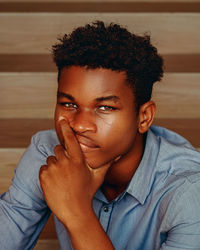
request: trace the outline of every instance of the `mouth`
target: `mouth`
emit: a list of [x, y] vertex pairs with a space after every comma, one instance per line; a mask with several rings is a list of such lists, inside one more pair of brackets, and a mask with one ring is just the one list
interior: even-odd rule
[[76, 137], [78, 141], [83, 153], [88, 153], [96, 150], [100, 148], [98, 145], [97, 145], [91, 140], [90, 139], [83, 136], [76, 135]]

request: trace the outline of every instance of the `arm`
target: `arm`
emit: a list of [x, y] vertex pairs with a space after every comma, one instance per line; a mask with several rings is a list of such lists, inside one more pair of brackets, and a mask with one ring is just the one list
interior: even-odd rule
[[40, 181], [46, 201], [52, 211], [56, 216], [65, 226], [69, 233], [72, 244], [74, 249], [80, 249], [96, 250], [105, 249], [109, 250], [114, 248], [110, 240], [107, 236], [97, 218], [92, 208], [92, 199], [97, 190], [102, 183], [105, 175], [111, 163], [108, 164], [97, 169], [90, 168], [86, 162], [82, 153], [80, 146], [67, 122], [62, 120], [60, 124], [64, 140], [64, 147], [60, 145], [55, 147], [55, 153], [56, 157], [51, 156], [47, 158], [47, 165], [42, 166], [40, 173]]
[[199, 173], [192, 176], [193, 178], [191, 182], [187, 180], [183, 191], [183, 189], [177, 193], [173, 199], [169, 209], [167, 213], [167, 224], [170, 229], [168, 231], [168, 236], [166, 242], [162, 245], [161, 250], [176, 250], [180, 249], [185, 250], [195, 250], [200, 249], [200, 178], [198, 177]]
[[38, 177], [39, 169], [42, 163], [46, 161], [46, 155], [37, 148], [38, 134], [32, 138], [31, 145], [28, 147], [15, 171], [15, 175], [12, 184], [7, 192], [0, 195], [0, 249], [5, 250], [32, 249], [34, 246], [40, 233], [50, 214], [50, 210], [48, 209], [41, 190]]

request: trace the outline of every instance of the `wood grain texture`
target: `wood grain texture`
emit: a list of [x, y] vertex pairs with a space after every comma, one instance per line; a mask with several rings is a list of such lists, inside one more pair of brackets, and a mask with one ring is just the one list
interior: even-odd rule
[[60, 248], [58, 240], [54, 239], [40, 239], [34, 248], [34, 250], [59, 250]]
[[134, 13], [134, 15], [130, 13], [48, 13], [0, 13], [0, 23], [2, 24], [0, 30], [0, 54], [49, 54], [51, 47], [56, 41], [56, 37], [72, 31], [72, 29], [76, 27], [98, 19], [104, 20], [106, 22], [116, 22], [128, 27], [130, 31], [133, 31], [138, 34], [151, 33], [153, 43], [158, 49], [160, 53], [165, 54], [193, 54], [200, 53], [200, 33], [197, 31], [200, 30], [200, 13], [176, 13], [175, 15], [172, 13]]
[[10, 54], [12, 55], [6, 54], [0, 54], [0, 72], [56, 72], [57, 70], [55, 65], [50, 54]]
[[166, 74], [161, 82], [155, 85], [153, 93], [153, 99], [157, 104], [157, 110], [156, 117], [161, 119], [162, 118], [200, 118], [200, 74], [188, 74], [184, 73], [180, 74], [173, 73], [171, 74]]
[[25, 118], [27, 119], [0, 119], [0, 148], [8, 148], [6, 147], [13, 148], [22, 148], [26, 147], [30, 144], [31, 136], [39, 131], [44, 130], [50, 129], [54, 128], [54, 124], [53, 119], [31, 119]]
[[42, 230], [41, 235], [40, 233], [39, 239], [57, 239], [57, 236], [54, 223], [53, 214], [51, 214], [47, 222]]
[[[92, 3], [99, 3], [104, 2], [113, 3], [118, 2], [122, 3], [126, 2], [135, 3], [139, 3], [143, 2], [150, 3], [162, 3], [164, 1], [163, 0], [128, 0], [104, 0], [106, 1], [98, 0], [72, 0], [74, 1], [70, 0], [35, 0], [34, 1], [34, 2], [41, 3], [50, 3], [54, 2], [59, 3], [65, 3], [78, 2], [83, 3], [87, 2]], [[164, 0], [165, 3], [171, 3], [176, 2], [180, 4], [183, 3], [199, 3], [200, 1], [200, 0], [168, 0]], [[33, 0], [26, 0], [21, 1], [17, 0], [0, 0], [0, 2], [4, 3], [7, 2], [12, 3], [21, 2], [28, 3], [33, 2], [33, 1]]]
[[[0, 54], [0, 72], [52, 72], [56, 72], [57, 70], [55, 65], [50, 54], [10, 54], [12, 55], [6, 54]], [[183, 72], [185, 73], [200, 72], [200, 54], [169, 54], [167, 55], [162, 55], [164, 59], [164, 66], [165, 72]]]
[[[0, 54], [0, 72], [55, 72], [57, 71], [56, 67], [53, 62], [51, 55], [41, 54], [10, 54], [12, 55], [4, 54]], [[164, 66], [165, 72], [183, 72], [192, 73], [200, 71], [200, 54], [172, 54], [170, 55], [162, 55], [164, 59]]]
[[0, 2], [0, 12], [31, 12], [29, 13], [38, 12], [66, 12], [68, 13], [73, 12], [77, 12], [81, 13], [85, 12], [89, 13], [90, 12], [104, 13], [107, 12], [111, 13], [120, 12], [126, 13], [145, 12], [157, 12], [161, 13], [166, 12], [177, 12], [175, 13], [182, 12], [200, 12], [200, 2], [170, 2], [166, 1], [160, 2], [141, 2], [125, 1], [121, 2], [115, 1], [116, 2], [110, 1], [97, 1], [91, 2], [87, 1], [83, 2], [82, 1], [76, 2], [67, 2], [69, 1], [61, 2], [49, 2], [47, 3], [43, 1], [37, 2], [31, 2]]
[[[0, 98], [0, 118], [29, 118], [31, 119], [53, 118], [55, 105], [56, 101], [57, 79], [56, 73], [46, 73], [0, 73], [0, 81], [1, 85]], [[153, 97], [157, 104], [157, 112], [156, 117], [159, 118], [200, 118], [200, 73], [167, 73], [161, 82], [155, 85]], [[26, 126], [30, 126], [28, 122]]]
[[0, 76], [1, 87], [0, 98], [0, 117], [12, 117], [41, 118], [45, 117], [52, 118], [54, 114], [54, 109], [56, 101], [57, 82], [57, 78], [56, 74], [48, 73], [39, 73], [31, 74], [27, 73], [21, 74], [10, 73], [6, 74], [2, 73]]
[[1, 161], [0, 170], [0, 193], [2, 193], [6, 191], [10, 185], [11, 184], [11, 180], [14, 176], [14, 170], [16, 167], [25, 149], [23, 148], [8, 148], [10, 149], [4, 148], [0, 148], [0, 157]]

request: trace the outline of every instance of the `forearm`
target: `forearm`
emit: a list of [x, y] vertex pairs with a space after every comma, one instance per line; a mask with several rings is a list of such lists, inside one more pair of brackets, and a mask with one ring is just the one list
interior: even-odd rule
[[90, 211], [81, 218], [75, 219], [69, 226], [69, 223], [65, 224], [66, 227], [68, 231], [73, 248], [73, 249], [78, 250], [103, 250], [101, 249], [108, 250], [113, 250], [114, 248], [111, 241], [108, 236], [107, 236], [98, 219], [93, 211]]

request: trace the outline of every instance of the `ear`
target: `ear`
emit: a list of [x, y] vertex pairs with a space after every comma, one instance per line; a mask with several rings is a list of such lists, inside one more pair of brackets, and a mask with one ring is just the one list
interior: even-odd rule
[[152, 123], [154, 119], [156, 108], [156, 106], [154, 102], [152, 101], [148, 101], [140, 107], [139, 114], [139, 118], [138, 131], [142, 134], [148, 131], [148, 130]]

